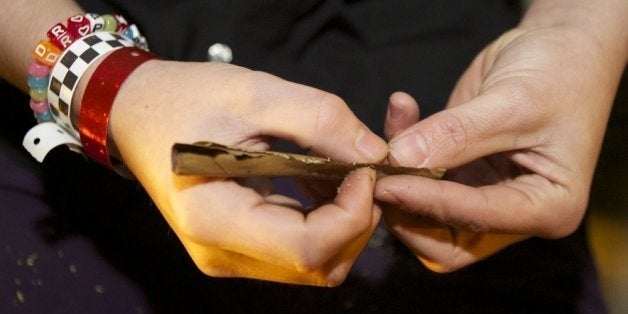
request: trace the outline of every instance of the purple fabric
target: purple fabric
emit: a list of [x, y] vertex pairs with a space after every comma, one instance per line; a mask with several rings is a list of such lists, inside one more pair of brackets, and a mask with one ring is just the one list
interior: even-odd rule
[[97, 248], [87, 238], [76, 236], [62, 236], [58, 234], [58, 223], [63, 224], [48, 205], [44, 186], [39, 176], [28, 167], [23, 152], [16, 152], [5, 146], [0, 151], [0, 220], [0, 313], [146, 313], [149, 308], [142, 291], [130, 280], [121, 274], [104, 258], [100, 255]]

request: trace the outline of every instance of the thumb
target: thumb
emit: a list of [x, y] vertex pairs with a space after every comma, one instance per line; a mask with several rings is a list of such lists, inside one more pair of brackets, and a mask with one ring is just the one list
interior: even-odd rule
[[433, 167], [453, 168], [467, 163], [476, 159], [496, 153], [518, 149], [518, 128], [524, 117], [517, 112], [518, 106], [507, 101], [505, 97], [498, 94], [483, 94], [464, 104], [444, 110], [417, 123], [395, 137], [390, 143], [389, 162], [394, 165], [400, 165], [412, 167]]
[[[336, 95], [290, 82], [284, 82], [283, 88], [277, 97], [271, 98], [273, 105], [265, 108], [259, 115], [263, 117], [261, 128], [263, 134], [288, 140], [323, 156], [346, 162], [380, 162], [386, 158], [388, 151], [388, 144], [373, 132], [357, 118], [344, 101]], [[270, 94], [267, 88], [264, 93]], [[291, 88], [284, 88], [287, 84]]]

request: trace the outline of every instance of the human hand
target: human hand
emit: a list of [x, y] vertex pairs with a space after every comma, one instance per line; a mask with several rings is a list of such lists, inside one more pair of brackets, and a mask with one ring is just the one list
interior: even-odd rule
[[132, 74], [121, 89], [114, 104], [110, 122], [112, 135], [125, 163], [148, 192], [199, 268], [208, 275], [222, 277], [244, 277], [291, 283], [334, 286], [342, 282], [379, 220], [382, 212], [373, 206], [374, 172], [370, 169], [361, 169], [347, 176], [335, 198], [306, 214], [298, 209], [302, 206], [295, 200], [275, 194], [264, 185], [248, 186], [241, 181], [191, 176], [176, 176], [171, 171], [171, 147], [176, 142], [189, 143], [207, 141], [253, 149], [268, 149], [275, 138], [291, 141], [318, 154], [349, 162], [379, 162], [386, 157], [387, 144], [364, 126], [338, 97], [315, 89], [285, 81], [271, 75], [221, 63], [191, 63], [160, 61], [148, 61]]
[[391, 137], [389, 162], [398, 165], [422, 167], [442, 167], [450, 169], [443, 181], [403, 176], [390, 176], [377, 181], [375, 198], [393, 206], [384, 210], [384, 219], [391, 229], [429, 269], [441, 272], [453, 271], [482, 259], [509, 245], [529, 237], [559, 238], [568, 235], [578, 227], [585, 212], [590, 186], [606, 123], [618, 81], [626, 61], [625, 50], [607, 49], [597, 38], [577, 27], [561, 25], [556, 27], [532, 29], [516, 29], [505, 34], [479, 54], [455, 87], [445, 110], [413, 125], [418, 116], [415, 99], [403, 94], [393, 94], [386, 124], [386, 134]]

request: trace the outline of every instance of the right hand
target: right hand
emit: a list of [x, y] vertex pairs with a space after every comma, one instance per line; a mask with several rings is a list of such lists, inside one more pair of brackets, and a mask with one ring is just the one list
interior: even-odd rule
[[142, 65], [127, 79], [115, 100], [110, 120], [111, 133], [125, 163], [150, 195], [199, 268], [210, 276], [256, 278], [266, 280], [310, 285], [333, 286], [341, 283], [380, 220], [381, 212], [373, 203], [375, 179], [372, 169], [360, 169], [349, 175], [340, 186], [337, 196], [307, 214], [296, 209], [301, 205], [295, 200], [260, 189], [248, 187], [236, 180], [174, 175], [171, 170], [171, 147], [176, 142], [188, 143], [207, 141], [253, 149], [268, 149], [275, 138], [288, 140], [317, 154], [348, 162], [381, 162], [387, 155], [387, 144], [357, 119], [342, 100], [333, 95], [316, 89], [286, 81], [265, 73], [252, 71], [228, 64], [179, 62], [153, 60]]

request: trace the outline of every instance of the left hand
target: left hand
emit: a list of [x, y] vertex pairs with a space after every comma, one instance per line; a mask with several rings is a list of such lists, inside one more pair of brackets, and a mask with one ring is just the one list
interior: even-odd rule
[[334, 95], [314, 88], [284, 80], [270, 74], [218, 62], [187, 62], [152, 60], [139, 66], [123, 84], [115, 99], [110, 118], [111, 135], [126, 165], [146, 190], [201, 272], [213, 277], [241, 277], [304, 285], [335, 286], [343, 282], [355, 260], [380, 220], [381, 212], [373, 203], [375, 172], [371, 169], [359, 169], [349, 174], [331, 197], [306, 210], [299, 201], [277, 193], [257, 178], [248, 180], [177, 175], [172, 172], [172, 144], [209, 141], [256, 150], [266, 150], [278, 139], [289, 141], [320, 155], [347, 162], [379, 162], [386, 158], [388, 145], [358, 120], [343, 100]]
[[626, 58], [622, 50], [606, 51], [592, 38], [576, 27], [559, 26], [545, 29], [516, 29], [505, 34], [480, 53], [458, 82], [445, 110], [417, 123], [418, 111], [415, 100], [408, 95], [397, 93], [392, 96], [385, 128], [391, 147], [389, 162], [396, 165], [450, 169], [443, 181], [405, 176], [389, 176], [378, 181], [375, 194], [377, 200], [393, 205], [384, 211], [384, 218], [391, 229], [429, 269], [441, 272], [453, 271], [482, 259], [512, 244], [532, 236], [559, 238], [572, 233], [580, 224], [587, 205], [589, 191], [610, 108]]

